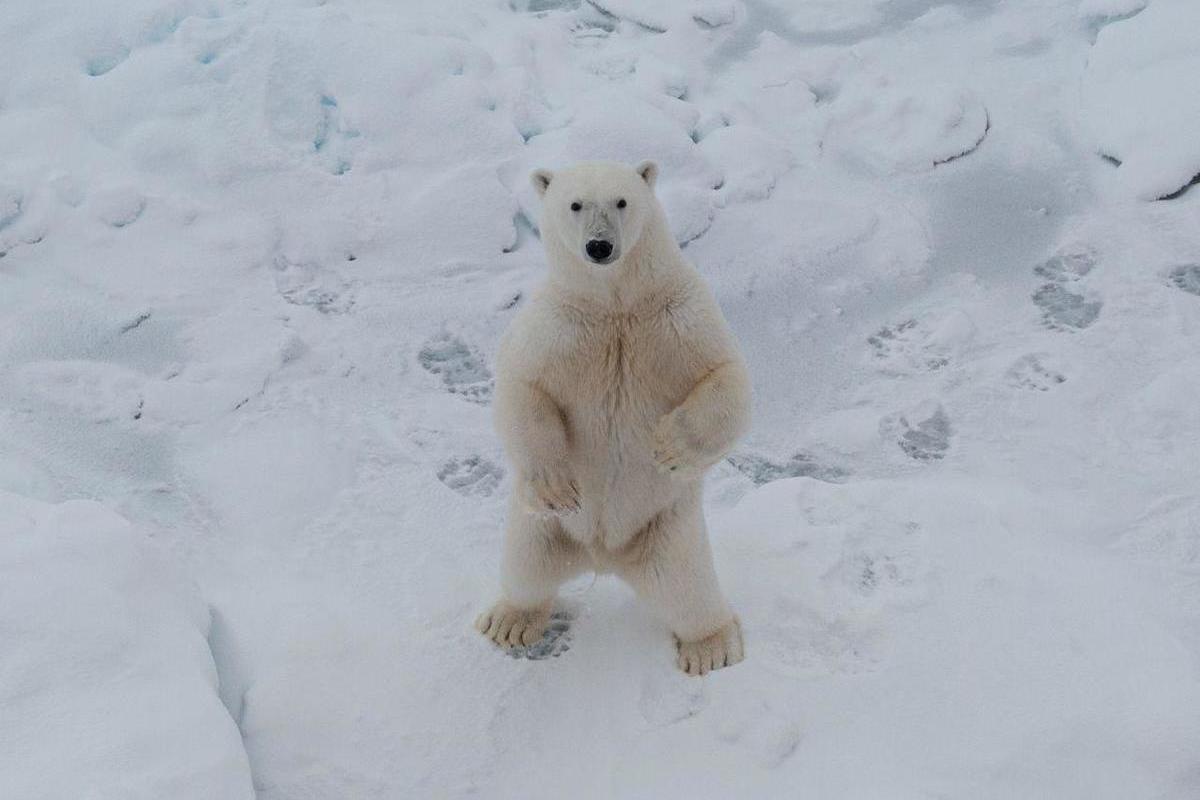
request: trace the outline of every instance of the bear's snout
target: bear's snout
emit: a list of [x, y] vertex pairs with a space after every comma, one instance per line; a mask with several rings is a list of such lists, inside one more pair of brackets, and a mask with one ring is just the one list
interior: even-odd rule
[[589, 258], [593, 261], [599, 263], [604, 263], [612, 256], [613, 250], [613, 246], [611, 242], [600, 239], [590, 239], [585, 246], [585, 250]]

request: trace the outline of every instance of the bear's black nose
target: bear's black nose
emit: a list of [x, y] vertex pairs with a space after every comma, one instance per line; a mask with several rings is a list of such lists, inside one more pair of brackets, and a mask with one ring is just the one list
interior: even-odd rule
[[612, 244], [604, 240], [594, 239], [587, 242], [585, 248], [587, 255], [594, 260], [598, 261], [602, 261], [606, 259], [612, 254], [613, 248]]

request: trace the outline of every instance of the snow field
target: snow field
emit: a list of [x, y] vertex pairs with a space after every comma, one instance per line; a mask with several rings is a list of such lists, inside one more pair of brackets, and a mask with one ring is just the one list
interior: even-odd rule
[[[0, 573], [0, 623], [16, 645], [1, 660], [0, 783], [24, 797], [533, 797], [694, 796], [1190, 798], [1200, 793], [1198, 438], [1200, 434], [1200, 204], [1187, 186], [1198, 172], [1193, 5], [1183, 0], [994, 3], [539, 0], [409, 3], [279, 0], [126, 0], [81, 5], [57, 0], [14, 7], [0, 27]], [[747, 442], [710, 476], [707, 509], [719, 574], [746, 628], [747, 662], [696, 681], [675, 672], [670, 635], [621, 584], [588, 576], [567, 587], [550, 636], [513, 658], [493, 649], [469, 624], [494, 592], [503, 509], [512, 478], [489, 421], [495, 341], [545, 272], [529, 170], [585, 158], [656, 159], [673, 232], [714, 289], [745, 351], [755, 384], [755, 426]]]

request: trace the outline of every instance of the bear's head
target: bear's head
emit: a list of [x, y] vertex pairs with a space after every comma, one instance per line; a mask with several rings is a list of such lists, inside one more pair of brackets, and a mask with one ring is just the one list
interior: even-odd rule
[[550, 252], [560, 249], [589, 268], [596, 269], [615, 264], [632, 252], [644, 233], [661, 213], [653, 190], [659, 169], [653, 161], [644, 161], [634, 167], [612, 162], [588, 162], [553, 172], [545, 169], [535, 170], [531, 175], [532, 183], [542, 200], [541, 231], [544, 244]]

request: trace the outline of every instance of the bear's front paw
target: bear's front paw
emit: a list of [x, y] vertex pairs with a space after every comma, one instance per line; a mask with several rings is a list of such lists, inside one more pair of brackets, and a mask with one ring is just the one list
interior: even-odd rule
[[482, 614], [476, 619], [475, 626], [478, 631], [502, 647], [516, 647], [532, 645], [541, 639], [549, 621], [551, 609], [549, 605], [533, 609], [518, 609], [502, 599], [488, 611]]
[[580, 510], [581, 499], [577, 483], [564, 471], [552, 471], [536, 474], [525, 478], [520, 489], [520, 498], [525, 508], [531, 513], [561, 516], [575, 513]]
[[740, 621], [735, 616], [729, 623], [714, 633], [700, 640], [688, 642], [678, 641], [678, 667], [689, 675], [703, 675], [710, 671], [733, 665], [742, 661], [744, 657], [744, 649]]
[[659, 421], [654, 432], [654, 457], [660, 472], [671, 474], [678, 477], [687, 478], [693, 477], [709, 465], [708, 460], [696, 445], [696, 438], [689, 426], [683, 412], [677, 409], [663, 416]]

